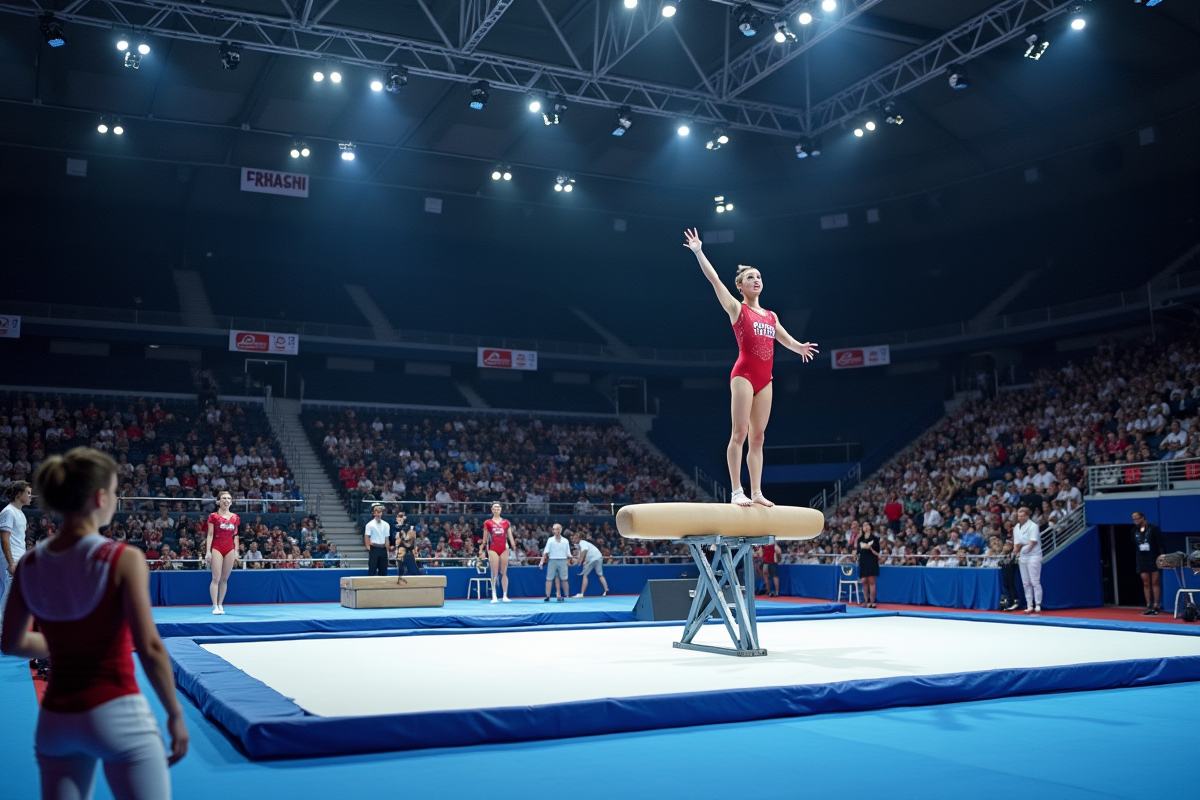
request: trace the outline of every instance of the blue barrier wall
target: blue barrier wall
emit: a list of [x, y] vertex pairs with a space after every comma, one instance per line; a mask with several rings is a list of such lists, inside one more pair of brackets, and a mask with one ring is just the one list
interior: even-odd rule
[[[314, 569], [291, 569], [287, 570], [235, 570], [230, 578], [226, 602], [230, 604], [250, 604], [304, 602], [340, 602], [340, 577], [366, 575], [366, 570]], [[150, 595], [154, 605], [206, 605], [210, 603], [208, 589], [211, 577], [208, 571], [151, 572]], [[698, 571], [693, 564], [670, 564], [665, 565], [605, 566], [604, 572], [612, 594], [639, 594], [649, 579], [698, 578]], [[511, 567], [509, 571], [511, 597], [535, 597], [544, 595], [546, 571], [533, 567]], [[429, 568], [425, 573], [447, 577], [446, 599], [466, 598], [470, 578], [479, 576], [474, 568]], [[571, 594], [577, 593], [581, 584], [580, 572], [578, 567], [571, 569], [569, 582]], [[589, 579], [588, 596], [599, 595], [603, 588], [594, 573]]]
[[1135, 510], [1144, 513], [1148, 521], [1159, 526], [1166, 533], [1193, 533], [1200, 527], [1200, 494], [1188, 494], [1182, 495], [1139, 492], [1132, 497], [1122, 495], [1089, 498], [1084, 506], [1088, 525], [1110, 524], [1121, 525], [1131, 525], [1131, 515]]
[[[994, 609], [998, 607], [1000, 592], [999, 570], [976, 568], [938, 568], [881, 566], [876, 585], [878, 602], [974, 609]], [[833, 565], [784, 565], [779, 568], [781, 594], [833, 600], [837, 599], [840, 568]], [[847, 600], [843, 589], [842, 600]]]

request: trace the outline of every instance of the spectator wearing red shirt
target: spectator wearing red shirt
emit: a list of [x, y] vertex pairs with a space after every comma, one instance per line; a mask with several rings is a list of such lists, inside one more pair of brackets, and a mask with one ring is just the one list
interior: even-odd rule
[[899, 531], [899, 522], [904, 512], [904, 508], [897, 496], [893, 495], [883, 509], [884, 514], [888, 520], [889, 526], [893, 531]]
[[779, 549], [777, 545], [773, 543], [759, 547], [759, 555], [762, 565], [762, 576], [768, 597], [779, 596], [779, 580], [777, 572]]

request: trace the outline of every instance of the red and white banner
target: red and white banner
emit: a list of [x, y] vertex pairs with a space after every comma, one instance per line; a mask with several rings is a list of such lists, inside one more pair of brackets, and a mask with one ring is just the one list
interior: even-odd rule
[[241, 168], [241, 190], [304, 198], [308, 197], [309, 178], [307, 175], [252, 168]]
[[882, 366], [890, 364], [890, 353], [888, 345], [857, 348], [837, 349], [832, 350], [832, 369], [842, 369]]
[[537, 370], [537, 351], [517, 350], [479, 347], [477, 353], [477, 366], [504, 369]]
[[229, 351], [248, 353], [298, 355], [298, 335], [264, 332], [230, 330]]
[[8, 316], [0, 315], [0, 338], [9, 339], [15, 339], [20, 338], [21, 324], [21, 316]]

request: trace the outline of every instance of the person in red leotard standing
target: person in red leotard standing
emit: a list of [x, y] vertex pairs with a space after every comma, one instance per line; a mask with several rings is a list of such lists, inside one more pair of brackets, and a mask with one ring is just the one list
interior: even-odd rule
[[[702, 243], [694, 229], [685, 232], [685, 244], [696, 256], [705, 276], [712, 285], [733, 326], [739, 347], [739, 356], [730, 376], [732, 433], [727, 449], [727, 461], [732, 487], [731, 502], [741, 506], [757, 504], [773, 506], [762, 494], [761, 481], [763, 458], [762, 449], [772, 401], [772, 367], [775, 340], [800, 355], [805, 362], [810, 361], [818, 352], [816, 343], [798, 342], [785, 331], [775, 314], [762, 308], [759, 302], [763, 287], [762, 276], [757, 269], [741, 264], [738, 269], [734, 283], [744, 298], [740, 302], [729, 292], [702, 251]], [[750, 476], [751, 496], [747, 497], [741, 483], [741, 467], [743, 447], [748, 438], [750, 443], [746, 461]]]
[[499, 502], [491, 504], [492, 518], [484, 522], [484, 535], [492, 577], [492, 603], [498, 602], [497, 593], [497, 580], [502, 582], [503, 602], [510, 602], [508, 595], [509, 579], [507, 573], [510, 552], [517, 552], [516, 542], [511, 531], [511, 523], [501, 516], [502, 506]]
[[[57, 532], [23, 557], [18, 564], [0, 638], [0, 652], [25, 658], [51, 658], [52, 668], [38, 720], [34, 741], [44, 798], [88, 800], [93, 794], [97, 761], [101, 759], [112, 795], [119, 800], [170, 800], [171, 790], [168, 767], [187, 754], [188, 734], [175, 692], [171, 666], [152, 617], [149, 596], [149, 570], [139, 549], [104, 538], [98, 531], [110, 523], [117, 505], [117, 465], [108, 454], [81, 446], [65, 454], [48, 456], [35, 475], [36, 492], [43, 509], [63, 515]], [[172, 751], [168, 757], [155, 717], [135, 678], [132, 651], [135, 646], [146, 675], [167, 712]], [[36, 617], [41, 631], [30, 631], [32, 618]]]
[[231, 513], [232, 495], [225, 490], [218, 494], [218, 510], [209, 515], [207, 522], [206, 557], [210, 563], [212, 578], [210, 585], [210, 595], [213, 605], [212, 614], [224, 615], [223, 602], [227, 591], [228, 579], [237, 559], [240, 519], [237, 514]]

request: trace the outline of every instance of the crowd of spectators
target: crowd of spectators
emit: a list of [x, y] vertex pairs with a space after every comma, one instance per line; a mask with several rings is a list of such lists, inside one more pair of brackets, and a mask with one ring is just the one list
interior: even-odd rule
[[995, 398], [970, 401], [929, 430], [868, 479], [828, 516], [826, 531], [817, 539], [785, 548], [784, 563], [825, 563], [854, 552], [854, 544], [868, 525], [882, 535], [882, 564], [932, 566], [995, 566], [1016, 522], [1016, 508], [1027, 505], [1042, 530], [1052, 527], [1080, 507], [1087, 485], [1087, 466], [1112, 465], [1098, 474], [1122, 481], [1126, 464], [1200, 457], [1200, 349], [1193, 338], [1164, 345], [1147, 342], [1102, 345], [1088, 361], [1038, 371], [1029, 385], [1000, 392]]
[[618, 423], [547, 420], [531, 416], [469, 415], [412, 417], [403, 415], [374, 416], [371, 422], [351, 409], [332, 414], [306, 414], [306, 426], [329, 471], [343, 491], [352, 514], [361, 514], [366, 500], [420, 502], [420, 510], [437, 513], [464, 510], [469, 503], [500, 501], [507, 509], [538, 513], [565, 512], [581, 516], [611, 512], [612, 504], [698, 499], [694, 489], [685, 486], [681, 472], [667, 459], [655, 455]]

